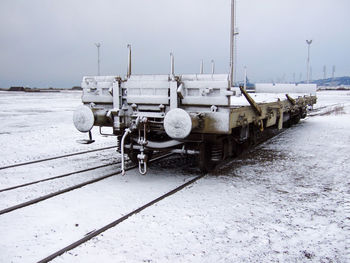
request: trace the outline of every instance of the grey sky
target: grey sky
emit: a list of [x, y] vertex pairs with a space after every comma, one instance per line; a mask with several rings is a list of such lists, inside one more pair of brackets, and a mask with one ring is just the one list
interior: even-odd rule
[[[133, 73], [169, 73], [169, 52], [173, 51], [175, 55], [175, 73], [198, 73], [201, 58], [205, 63], [205, 71], [210, 72], [210, 59], [216, 60], [216, 72], [227, 73], [229, 69], [229, 40], [230, 0], [65, 0], [0, 0], [0, 87], [8, 87], [12, 85], [24, 85], [42, 87], [68, 87], [79, 85], [83, 75], [95, 75], [97, 71], [96, 61], [97, 51], [94, 43], [101, 42], [101, 75], [126, 75], [127, 51], [126, 46], [129, 42], [133, 48]], [[247, 66], [249, 79], [256, 81], [286, 80], [291, 81], [294, 72], [298, 81], [301, 74], [305, 79], [306, 71], [307, 39], [313, 39], [311, 50], [311, 63], [314, 79], [323, 77], [323, 65], [327, 66], [328, 76], [330, 76], [332, 66], [336, 64], [336, 76], [350, 75], [350, 26], [347, 18], [350, 7], [350, 0], [237, 0], [237, 25], [239, 32], [237, 47], [237, 79], [243, 79], [243, 67]]]

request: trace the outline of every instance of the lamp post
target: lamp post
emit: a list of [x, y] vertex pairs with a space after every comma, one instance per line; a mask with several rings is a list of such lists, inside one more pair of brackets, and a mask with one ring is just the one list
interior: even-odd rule
[[100, 76], [100, 48], [101, 44], [99, 43], [95, 43], [95, 45], [97, 48], [97, 56], [98, 54], [97, 59], [97, 75]]
[[212, 75], [215, 74], [215, 62], [212, 58], [211, 62], [212, 68]]
[[233, 87], [234, 85], [235, 79], [235, 64], [235, 38], [238, 34], [237, 30], [238, 31], [235, 27], [235, 0], [231, 0], [231, 20], [230, 39], [230, 75], [229, 73], [230, 86]]
[[235, 25], [234, 20], [235, 4], [235, 0], [231, 0], [231, 21], [230, 40], [230, 78], [230, 85], [231, 87], [234, 86], [234, 64], [234, 41]]
[[308, 46], [308, 50], [307, 65], [307, 83], [309, 83], [310, 79], [310, 48], [312, 41], [313, 40], [306, 40], [306, 42]]
[[[130, 78], [132, 71], [132, 64], [130, 63], [132, 63], [131, 59], [132, 59], [131, 55], [132, 57], [131, 45], [129, 44], [127, 45], [128, 51], [128, 61], [127, 74], [127, 78]], [[173, 57], [172, 53], [170, 53], [172, 60], [171, 58], [172, 62], [172, 67], [171, 71], [173, 75]]]
[[245, 65], [244, 70], [244, 90], [246, 90], [247, 86], [247, 68]]

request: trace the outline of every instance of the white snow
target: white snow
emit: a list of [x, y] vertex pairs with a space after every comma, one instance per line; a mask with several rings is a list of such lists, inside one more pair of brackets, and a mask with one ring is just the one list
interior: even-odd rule
[[2, 154], [1, 155], [0, 166], [4, 166], [19, 162], [35, 160], [70, 153], [114, 145], [115, 138], [103, 138], [98, 135], [98, 129], [93, 129], [93, 133], [96, 143], [91, 145], [83, 145], [75, 143], [77, 139], [87, 138], [88, 134], [83, 134], [77, 131], [73, 124], [73, 112], [77, 106], [81, 105], [81, 92], [40, 93], [8, 92], [0, 91], [0, 105], [2, 106], [0, 110], [0, 142]]
[[[249, 94], [253, 99], [256, 103], [267, 103], [276, 102], [279, 100], [283, 101], [287, 100], [286, 95], [286, 93], [249, 93]], [[250, 104], [243, 95], [238, 97], [236, 96], [230, 96], [230, 105], [235, 106], [249, 106]], [[299, 97], [308, 96], [312, 95], [313, 94], [301, 93], [288, 93], [288, 94], [291, 98], [296, 99]]]
[[[317, 116], [310, 117], [242, 156], [229, 162], [191, 186], [132, 217], [81, 246], [57, 258], [54, 262], [269, 262], [348, 262], [349, 239], [350, 139], [350, 91], [325, 91], [318, 93]], [[116, 176], [23, 209], [0, 215], [0, 262], [35, 262], [140, 206], [194, 177], [197, 173], [181, 168], [177, 162], [173, 165], [153, 166], [145, 177], [135, 172], [128, 172], [126, 176]], [[76, 131], [72, 123], [72, 111], [80, 102], [80, 93], [76, 92], [36, 94], [15, 92], [0, 92], [0, 124], [1, 166], [18, 162], [111, 145], [115, 143], [114, 138], [95, 135], [96, 143], [91, 145], [79, 145], [74, 141], [86, 136]], [[98, 165], [117, 161], [120, 157], [112, 150], [100, 152], [0, 171], [0, 188]], [[0, 209], [82, 181], [113, 172], [117, 166], [113, 166], [51, 182], [44, 183], [23, 189], [0, 193]]]

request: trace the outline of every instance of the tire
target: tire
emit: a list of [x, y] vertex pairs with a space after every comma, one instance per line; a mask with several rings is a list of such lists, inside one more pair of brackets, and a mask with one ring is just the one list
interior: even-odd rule
[[292, 120], [292, 124], [294, 125], [299, 123], [301, 118], [301, 115], [299, 114], [294, 116], [293, 116]]
[[232, 156], [235, 157], [239, 156], [241, 153], [242, 155], [242, 153], [244, 149], [244, 143], [239, 143], [235, 141], [232, 149]]
[[199, 145], [199, 151], [198, 164], [199, 168], [202, 173], [206, 173], [212, 170], [214, 165], [213, 164], [211, 160], [210, 147], [210, 146], [208, 143], [204, 142]]

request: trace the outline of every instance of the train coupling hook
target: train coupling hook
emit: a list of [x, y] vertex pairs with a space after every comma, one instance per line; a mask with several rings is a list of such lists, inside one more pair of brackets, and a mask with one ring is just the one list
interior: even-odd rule
[[144, 117], [143, 119], [142, 117], [141, 123], [143, 123], [143, 138], [141, 135], [141, 130], [139, 126], [139, 134], [138, 143], [141, 145], [140, 154], [137, 155], [139, 167], [139, 170], [140, 174], [145, 175], [147, 172], [147, 163], [148, 159], [146, 154], [144, 152], [145, 147], [144, 146], [148, 144], [147, 137], [146, 139], [147, 123], [148, 119]]
[[125, 129], [121, 142], [121, 169], [123, 177], [125, 174], [125, 169], [124, 154], [124, 150], [125, 140], [127, 136], [131, 133], [131, 131], [128, 127], [127, 129]]
[[144, 147], [142, 146], [140, 150], [140, 154], [137, 155], [138, 160], [139, 164], [139, 170], [140, 174], [145, 175], [147, 172], [147, 155], [144, 154]]

